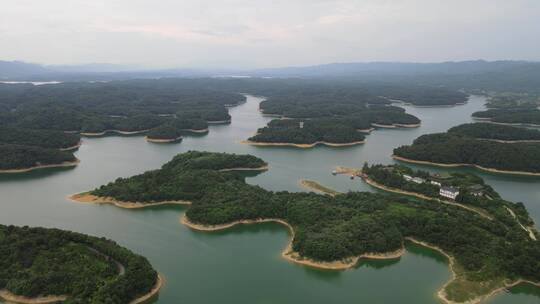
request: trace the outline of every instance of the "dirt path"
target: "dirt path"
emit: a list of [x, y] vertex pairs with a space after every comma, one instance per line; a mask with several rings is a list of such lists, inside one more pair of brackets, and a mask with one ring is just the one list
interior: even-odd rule
[[117, 267], [119, 274], [119, 276], [121, 276], [125, 274], [125, 266], [116, 260], [109, 256], [102, 253], [96, 249], [91, 247], [87, 247], [89, 250], [98, 255], [104, 258], [108, 261], [112, 261]]
[[521, 223], [515, 214], [513, 210], [512, 210], [506, 206], [504, 206], [511, 215], [524, 230], [529, 233], [529, 236], [532, 240], [537, 241], [537, 239], [534, 233], [530, 227], [526, 227], [522, 224]]

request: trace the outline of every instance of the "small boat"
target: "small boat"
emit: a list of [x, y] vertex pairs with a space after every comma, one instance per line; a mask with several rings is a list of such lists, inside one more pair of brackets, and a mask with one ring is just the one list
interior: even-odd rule
[[350, 178], [352, 180], [356, 177], [353, 175], [351, 175]]
[[332, 173], [332, 175], [337, 175], [337, 171], [335, 170], [333, 170]]

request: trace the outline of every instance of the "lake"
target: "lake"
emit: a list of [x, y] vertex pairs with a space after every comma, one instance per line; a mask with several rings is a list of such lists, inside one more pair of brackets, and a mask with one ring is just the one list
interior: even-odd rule
[[[130, 137], [113, 136], [98, 138], [84, 138], [82, 147], [75, 154], [82, 162], [75, 169], [55, 169], [15, 175], [0, 175], [0, 223], [4, 224], [55, 227], [110, 238], [138, 253], [147, 257], [155, 268], [164, 276], [166, 282], [155, 303], [233, 303], [238, 304], [311, 303], [408, 303], [412, 304], [439, 303], [434, 293], [451, 277], [445, 258], [433, 251], [413, 244], [407, 244], [407, 252], [400, 260], [363, 262], [354, 269], [343, 271], [318, 270], [289, 263], [280, 257], [281, 250], [287, 245], [288, 235], [286, 228], [272, 223], [238, 226], [225, 231], [207, 233], [191, 231], [178, 222], [186, 208], [181, 206], [159, 206], [138, 210], [121, 209], [107, 205], [91, 205], [74, 203], [67, 200], [66, 195], [91, 189], [120, 177], [126, 177], [159, 167], [178, 153], [194, 150], [253, 154], [269, 162], [270, 170], [246, 181], [273, 190], [306, 191], [298, 186], [299, 179], [311, 179], [340, 191], [375, 191], [359, 179], [351, 180], [346, 176], [334, 176], [330, 173], [335, 165], [361, 167], [365, 161], [372, 163], [392, 163], [391, 155], [394, 147], [410, 143], [421, 134], [445, 131], [452, 126], [471, 121], [470, 113], [484, 109], [485, 97], [472, 96], [466, 105], [444, 108], [422, 108], [404, 106], [408, 112], [422, 119], [422, 127], [415, 129], [380, 129], [368, 136], [366, 145], [334, 148], [322, 146], [310, 149], [279, 147], [255, 147], [239, 143], [272, 119], [258, 113], [258, 103], [263, 99], [249, 95], [247, 102], [231, 109], [232, 123], [228, 125], [212, 125], [208, 135], [185, 137], [181, 143], [165, 145], [147, 143], [142, 136]], [[478, 173], [506, 199], [524, 202], [535, 221], [540, 223], [540, 178], [485, 174], [472, 169], [455, 169]], [[491, 299], [488, 303], [539, 303], [540, 291], [529, 286], [519, 286], [506, 293], [502, 293]], [[436, 168], [421, 167], [435, 171], [442, 171]]]

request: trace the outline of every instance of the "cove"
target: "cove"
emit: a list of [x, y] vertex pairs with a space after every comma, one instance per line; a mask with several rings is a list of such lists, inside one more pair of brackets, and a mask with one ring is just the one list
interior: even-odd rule
[[[106, 205], [102, 206], [71, 203], [65, 195], [90, 189], [121, 176], [127, 177], [162, 165], [178, 153], [193, 150], [254, 154], [268, 162], [271, 170], [258, 176], [249, 178], [248, 182], [273, 190], [304, 191], [298, 185], [299, 178], [311, 179], [340, 191], [354, 190], [375, 191], [358, 179], [352, 180], [345, 176], [332, 176], [330, 172], [337, 165], [360, 167], [366, 161], [373, 163], [393, 163], [390, 157], [393, 148], [410, 142], [421, 134], [445, 131], [452, 126], [471, 121], [470, 113], [484, 109], [484, 97], [473, 96], [466, 105], [447, 108], [418, 108], [406, 106], [408, 112], [422, 119], [422, 126], [417, 129], [378, 129], [368, 136], [366, 145], [335, 148], [322, 146], [307, 150], [283, 147], [256, 147], [240, 144], [271, 119], [261, 116], [257, 109], [261, 98], [249, 97], [246, 103], [231, 109], [232, 121], [230, 125], [211, 125], [209, 134], [202, 136], [186, 136], [180, 144], [158, 145], [145, 142], [141, 137], [120, 137], [86, 138], [76, 155], [82, 162], [75, 169], [55, 169], [11, 176], [0, 175], [0, 222], [6, 224], [57, 227], [110, 238], [148, 258], [152, 264], [165, 278], [166, 283], [155, 303], [404, 303], [439, 303], [434, 294], [450, 276], [445, 259], [431, 250], [412, 244], [407, 245], [408, 252], [398, 261], [370, 261], [361, 263], [355, 269], [341, 272], [317, 270], [289, 263], [280, 257], [281, 250], [287, 243], [288, 236], [286, 228], [272, 223], [239, 226], [223, 231], [208, 233], [192, 231], [177, 222], [185, 209], [180, 206], [159, 206], [138, 210], [121, 209]], [[481, 176], [507, 199], [524, 202], [536, 222], [540, 221], [540, 206], [536, 203], [540, 197], [540, 179], [486, 174], [472, 170]], [[538, 293], [525, 285], [493, 298], [489, 303], [538, 303]], [[433, 171], [445, 171], [437, 168], [418, 166]]]

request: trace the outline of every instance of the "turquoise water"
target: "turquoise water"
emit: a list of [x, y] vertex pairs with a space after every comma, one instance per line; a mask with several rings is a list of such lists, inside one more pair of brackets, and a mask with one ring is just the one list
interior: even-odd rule
[[[453, 126], [471, 121], [470, 113], [484, 108], [485, 98], [473, 96], [468, 104], [450, 108], [422, 108], [406, 107], [408, 111], [422, 119], [422, 127], [410, 130], [377, 130], [367, 137], [367, 143], [361, 146], [332, 148], [322, 146], [307, 150], [283, 147], [255, 147], [239, 143], [268, 122], [270, 118], [262, 117], [257, 110], [261, 98], [249, 97], [247, 103], [231, 109], [232, 121], [231, 125], [214, 125], [208, 135], [185, 138], [180, 144], [163, 145], [147, 143], [142, 137], [121, 137], [85, 138], [83, 145], [75, 155], [82, 160], [78, 168], [41, 171], [17, 175], [0, 175], [0, 223], [5, 224], [57, 227], [110, 238], [148, 258], [156, 269], [165, 276], [166, 282], [156, 303], [265, 303], [438, 303], [435, 294], [438, 288], [451, 277], [445, 259], [434, 251], [411, 244], [407, 245], [408, 252], [399, 260], [363, 262], [354, 269], [345, 271], [323, 271], [292, 264], [280, 258], [280, 252], [287, 245], [288, 235], [285, 228], [273, 223], [235, 227], [225, 231], [205, 233], [191, 231], [178, 222], [186, 207], [178, 206], [158, 206], [140, 210], [125, 210], [106, 205], [102, 206], [73, 203], [65, 198], [67, 194], [88, 190], [121, 176], [128, 176], [159, 167], [177, 154], [190, 150], [200, 150], [254, 154], [269, 162], [270, 170], [247, 181], [272, 190], [305, 191], [297, 185], [299, 179], [308, 178], [341, 191], [355, 190], [374, 191], [359, 180], [351, 180], [345, 176], [331, 176], [330, 171], [337, 165], [360, 167], [365, 162], [391, 163], [392, 148], [409, 143], [421, 134], [444, 131]], [[507, 199], [525, 203], [536, 222], [540, 222], [540, 179], [486, 174], [477, 172]], [[493, 298], [489, 303], [540, 303], [539, 290], [528, 286], [521, 286]]]

